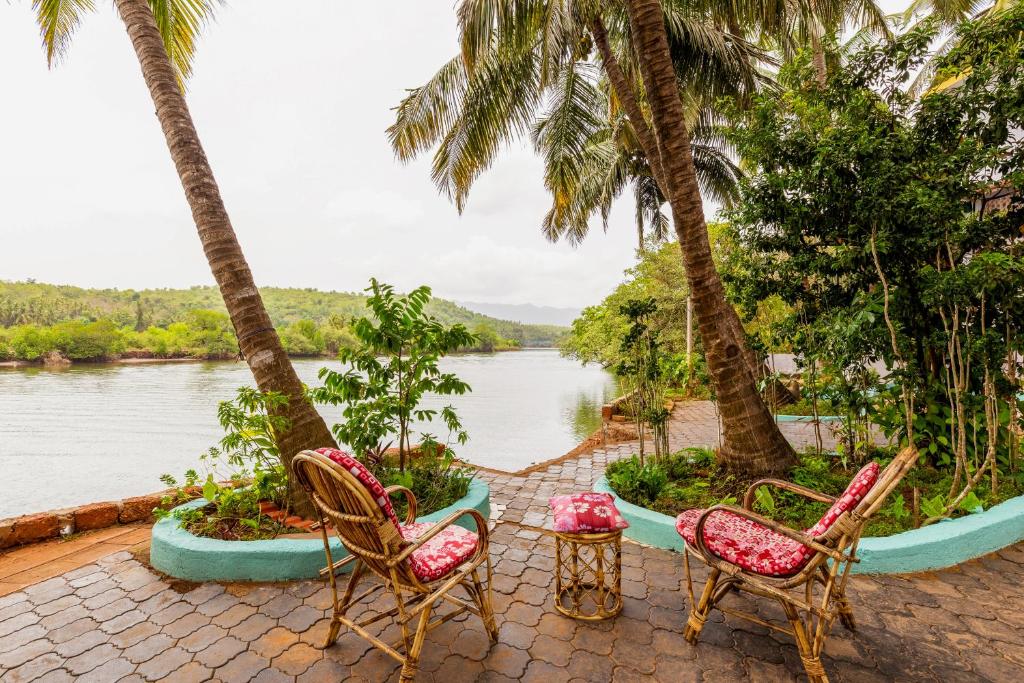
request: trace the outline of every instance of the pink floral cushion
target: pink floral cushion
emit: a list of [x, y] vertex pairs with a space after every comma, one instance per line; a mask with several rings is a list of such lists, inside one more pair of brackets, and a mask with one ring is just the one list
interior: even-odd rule
[[877, 481], [879, 474], [879, 465], [874, 461], [864, 466], [853, 478], [845, 491], [819, 521], [813, 526], [806, 530], [807, 534], [814, 537], [821, 536], [832, 526], [841, 514], [854, 508], [864, 497]]
[[[410, 555], [410, 561], [413, 572], [420, 581], [429, 582], [444, 577], [470, 558], [475, 553], [478, 542], [478, 534], [453, 524], [443, 530]], [[435, 526], [435, 523], [425, 522], [399, 526], [403, 537], [407, 541], [414, 541]]]
[[[704, 527], [704, 542], [709, 551], [731, 563], [751, 572], [766, 576], [782, 577], [794, 575], [801, 570], [813, 556], [813, 549], [757, 523], [727, 511], [716, 511], [710, 515]], [[695, 529], [704, 509], [691, 509], [683, 512], [676, 518], [676, 530], [690, 546], [695, 546]]]
[[569, 495], [554, 496], [548, 500], [554, 514], [554, 528], [555, 532], [584, 533], [596, 533], [622, 529], [629, 526], [614, 504], [614, 497], [606, 493], [583, 492]]
[[397, 525], [399, 523], [389, 496], [383, 486], [365, 466], [348, 453], [334, 448], [321, 448], [316, 450], [317, 453], [324, 455], [354, 475], [370, 494], [373, 499], [389, 519]]

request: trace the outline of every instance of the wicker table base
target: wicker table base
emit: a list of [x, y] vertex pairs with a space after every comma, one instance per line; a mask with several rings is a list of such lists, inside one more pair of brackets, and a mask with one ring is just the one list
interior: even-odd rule
[[556, 588], [554, 600], [555, 608], [564, 615], [580, 620], [601, 620], [615, 617], [623, 608], [621, 589], [621, 530], [601, 533], [555, 533], [556, 555]]

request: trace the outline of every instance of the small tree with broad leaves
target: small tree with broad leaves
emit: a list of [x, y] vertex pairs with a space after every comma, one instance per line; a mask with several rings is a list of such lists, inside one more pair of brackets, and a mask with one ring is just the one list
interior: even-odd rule
[[[405, 470], [410, 450], [410, 430], [413, 424], [431, 422], [438, 415], [459, 444], [465, 443], [468, 437], [451, 405], [436, 410], [418, 407], [425, 395], [461, 395], [472, 389], [453, 374], [440, 372], [438, 360], [449, 353], [478, 341], [462, 324], [446, 327], [424, 310], [431, 297], [431, 290], [424, 285], [403, 296], [396, 294], [393, 287], [371, 279], [367, 304], [373, 316], [355, 320], [351, 328], [359, 343], [355, 349], [343, 349], [338, 353], [344, 371], [323, 368], [318, 375], [325, 385], [310, 392], [316, 402], [343, 406], [344, 421], [331, 428], [337, 439], [351, 447], [362, 457], [379, 457], [398, 437], [399, 469]], [[436, 450], [436, 441], [428, 434], [423, 434], [424, 450]]]

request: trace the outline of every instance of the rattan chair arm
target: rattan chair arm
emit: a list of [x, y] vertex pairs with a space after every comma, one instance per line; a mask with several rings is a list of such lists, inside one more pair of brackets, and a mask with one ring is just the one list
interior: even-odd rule
[[446, 528], [456, 523], [461, 517], [468, 515], [472, 517], [477, 527], [477, 533], [479, 541], [477, 547], [477, 555], [487, 550], [489, 532], [487, 522], [479, 512], [471, 507], [457, 510], [438, 522], [428, 531], [413, 541], [398, 554], [388, 561], [388, 566], [395, 566], [404, 561], [417, 549]]
[[756, 490], [762, 486], [771, 486], [798, 494], [815, 501], [826, 503], [834, 503], [836, 498], [794, 483], [782, 480], [770, 478], [755, 481], [747, 490], [743, 500], [743, 509], [752, 510], [752, 505], [754, 501]]
[[417, 502], [414, 493], [408, 488], [398, 485], [394, 485], [385, 488], [385, 492], [390, 496], [399, 492], [403, 493], [408, 503], [408, 509], [405, 522], [406, 525], [413, 524], [416, 518]]
[[700, 517], [694, 530], [695, 542], [697, 549], [706, 560], [728, 561], [709, 550], [704, 543], [703, 534], [704, 527], [709, 517], [716, 512], [728, 512], [755, 522], [804, 545], [837, 561], [848, 561], [850, 557], [817, 541], [813, 537], [746, 509], [729, 505], [719, 504], [707, 509]]

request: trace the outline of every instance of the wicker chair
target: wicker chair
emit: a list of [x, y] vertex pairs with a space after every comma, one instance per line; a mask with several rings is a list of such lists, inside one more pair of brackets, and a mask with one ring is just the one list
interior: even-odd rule
[[[851, 632], [855, 628], [853, 613], [846, 595], [847, 581], [863, 528], [917, 460], [917, 450], [910, 447], [903, 449], [879, 475], [877, 465], [870, 464], [860, 471], [844, 494], [837, 499], [786, 481], [766, 479], [755, 482], [747, 491], [741, 508], [720, 504], [705, 510], [689, 510], [678, 516], [676, 525], [685, 542], [684, 559], [691, 609], [683, 636], [694, 645], [711, 610], [716, 607], [726, 613], [793, 636], [810, 683], [827, 683], [828, 679], [820, 658], [827, 637], [836, 618]], [[805, 531], [797, 531], [752, 512], [756, 490], [764, 485], [790, 491], [819, 502], [832, 503], [832, 509], [813, 527]], [[721, 606], [719, 602], [733, 590], [778, 600], [790, 627], [772, 622], [750, 613]], [[690, 562], [691, 555], [711, 570], [699, 598], [695, 598]]]
[[[343, 624], [402, 664], [401, 682], [414, 680], [426, 632], [468, 611], [481, 617], [491, 642], [497, 642], [497, 631], [490, 598], [491, 571], [487, 521], [475, 509], [460, 509], [436, 524], [416, 523], [416, 499], [410, 490], [399, 486], [383, 488], [367, 469], [347, 454], [332, 448], [300, 452], [291, 463], [297, 480], [310, 497], [318, 511], [327, 564], [321, 575], [328, 575], [333, 595], [333, 615], [324, 647], [334, 645]], [[388, 611], [356, 621], [345, 616], [350, 607], [383, 589], [392, 594], [396, 605]], [[365, 630], [367, 626], [392, 616], [401, 629], [401, 637], [389, 644]], [[328, 540], [328, 522], [351, 555], [335, 563]], [[389, 496], [401, 492], [410, 503], [405, 524], [397, 522]], [[335, 573], [350, 562], [355, 562], [344, 595], [339, 599]], [[355, 598], [355, 588], [371, 572], [381, 580]], [[477, 524], [475, 533], [454, 525], [456, 521], [468, 514]], [[455, 605], [453, 610], [432, 620], [433, 609], [443, 601]], [[468, 600], [452, 595], [454, 587], [461, 585], [468, 595]], [[485, 565], [486, 585], [481, 581], [480, 566]]]

